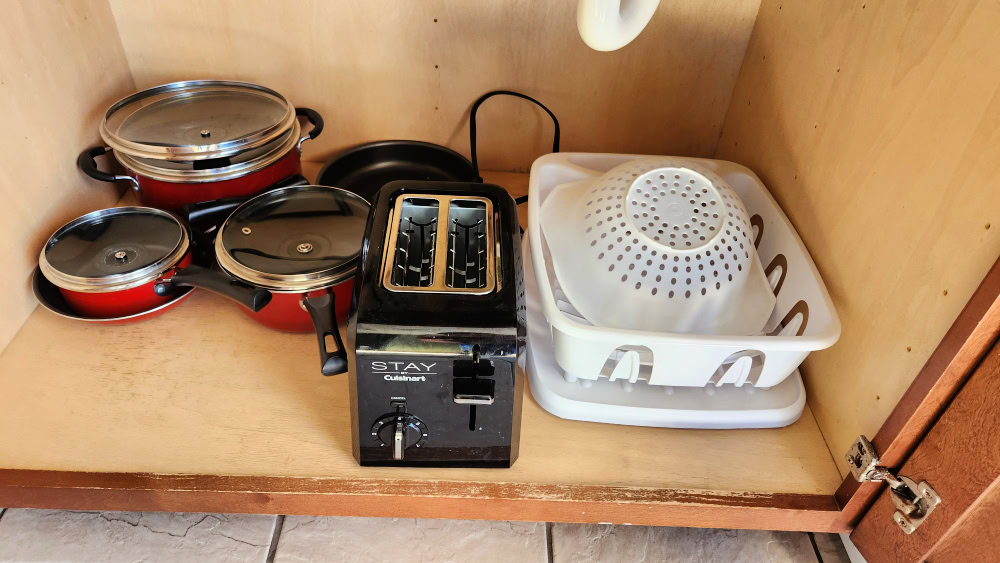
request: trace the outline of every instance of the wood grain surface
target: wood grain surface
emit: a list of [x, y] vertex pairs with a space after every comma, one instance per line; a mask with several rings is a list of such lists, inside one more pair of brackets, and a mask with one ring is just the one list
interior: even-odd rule
[[[181, 502], [188, 494], [152, 487], [147, 497], [126, 495], [129, 486], [118, 484], [96, 493], [87, 475], [106, 473], [259, 477], [294, 488], [313, 480], [408, 483], [412, 487], [499, 487], [508, 496], [540, 503], [523, 512], [539, 518], [548, 510], [556, 520], [621, 521], [708, 525], [712, 517], [736, 527], [735, 505], [767, 509], [738, 527], [844, 529], [832, 495], [841, 480], [808, 407], [799, 421], [784, 429], [710, 431], [645, 428], [567, 421], [546, 413], [528, 396], [523, 407], [520, 457], [512, 469], [360, 468], [351, 455], [347, 379], [320, 377], [314, 336], [274, 332], [250, 320], [237, 306], [201, 291], [163, 317], [121, 328], [79, 324], [37, 309], [0, 358], [0, 426], [13, 431], [0, 433], [1, 468], [70, 472], [83, 481], [43, 492], [45, 477], [32, 481], [31, 494], [6, 491], [7, 498], [46, 504], [106, 502], [126, 509], [129, 497], [180, 509], [183, 505], [234, 511], [248, 505], [249, 491], [194, 497], [192, 506]], [[428, 505], [426, 515], [492, 518], [517, 513], [516, 503], [468, 504], [440, 500]], [[366, 507], [360, 500], [344, 509], [338, 492], [297, 505], [291, 492], [281, 505], [292, 512], [357, 513], [388, 510], [386, 503]], [[632, 513], [609, 505], [632, 502], [624, 490], [641, 489], [666, 503]], [[575, 508], [537, 498], [546, 488], [589, 491]], [[526, 174], [490, 173], [485, 178], [517, 194], [526, 192]], [[730, 508], [720, 512], [697, 507], [706, 503]], [[306, 174], [314, 173], [317, 165], [309, 163]], [[3, 473], [0, 484], [14, 478]]]
[[[536, 97], [551, 108], [561, 120], [564, 150], [711, 156], [714, 151], [760, 0], [675, 0], [662, 3], [647, 29], [631, 44], [617, 52], [599, 53], [585, 46], [576, 29], [576, 1], [492, 0], [381, 2], [275, 1], [266, 0], [177, 2], [114, 0], [111, 5], [137, 87], [143, 88], [180, 79], [229, 78], [262, 83], [323, 114], [327, 129], [316, 141], [303, 144], [308, 160], [324, 161], [344, 147], [378, 139], [416, 139], [444, 144], [468, 155], [467, 113], [476, 97], [492, 89], [514, 89]], [[551, 151], [551, 125], [546, 115], [525, 101], [497, 97], [483, 105], [480, 116], [480, 156], [483, 169], [526, 171], [535, 157]]]
[[[996, 394], [996, 383], [1000, 375], [1000, 347], [994, 346], [987, 356], [924, 439], [897, 473], [918, 481], [927, 481], [943, 500], [914, 533], [906, 536], [891, 519], [895, 508], [886, 487], [851, 535], [851, 539], [869, 561], [924, 562], [935, 548], [953, 534], [959, 532], [981, 505], [991, 501], [990, 491], [1000, 484], [1000, 434], [994, 430], [1000, 426], [1000, 394]], [[986, 536], [979, 540], [996, 547], [996, 536]]]
[[[889, 416], [871, 440], [885, 467], [898, 467], [910, 454], [995, 343], [1000, 333], [1000, 261], [997, 261]], [[847, 476], [835, 495], [844, 511], [859, 518], [881, 490], [881, 485], [876, 483], [859, 484], [853, 477]]]
[[996, 541], [1000, 536], [1000, 483], [995, 483], [992, 487], [981, 499], [978, 505], [969, 510], [958, 525], [933, 548], [926, 560], [931, 563], [992, 561], [998, 558]]
[[382, 479], [356, 479], [89, 473], [69, 472], [0, 470], [0, 505], [24, 507], [58, 507], [82, 510], [132, 510], [253, 513], [436, 518], [608, 523], [787, 530], [846, 531], [830, 495], [725, 493], [628, 487], [447, 482]]
[[842, 455], [858, 434], [873, 436], [922, 368], [1000, 253], [1000, 81], [1000, 37], [995, 24], [1000, 18], [1000, 3], [983, 1], [927, 2], [797, 2], [766, 0], [762, 3], [716, 155], [749, 166], [763, 179], [806, 243], [832, 296], [844, 328], [839, 342], [829, 350], [811, 354], [803, 367], [809, 401], [842, 473], [847, 471]]
[[3, 130], [0, 134], [0, 190], [5, 202], [0, 208], [0, 263], [5, 264], [0, 273], [0, 352], [37, 305], [30, 288], [30, 278], [42, 246], [54, 229], [86, 211], [114, 205], [120, 194], [119, 188], [86, 178], [76, 167], [76, 157], [85, 148], [99, 143], [98, 126], [103, 110], [115, 100], [135, 89], [107, 0], [83, 0], [71, 2], [4, 2], [0, 27], [0, 106], [3, 110]]

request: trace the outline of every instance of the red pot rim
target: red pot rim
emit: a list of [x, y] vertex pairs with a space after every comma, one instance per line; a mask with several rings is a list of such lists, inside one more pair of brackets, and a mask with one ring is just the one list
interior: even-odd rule
[[[190, 247], [190, 234], [186, 225], [171, 213], [154, 208], [134, 206], [127, 206], [99, 210], [84, 215], [65, 224], [49, 237], [39, 254], [39, 270], [46, 279], [55, 286], [65, 290], [86, 293], [99, 293], [119, 291], [141, 286], [155, 280], [181, 262], [187, 254]], [[78, 276], [60, 270], [52, 265], [47, 258], [46, 253], [53, 239], [65, 234], [75, 228], [103, 217], [130, 213], [141, 213], [168, 218], [175, 222], [180, 229], [180, 237], [175, 247], [166, 253], [164, 257], [144, 267], [114, 275], [96, 277]]]
[[295, 150], [300, 140], [301, 127], [297, 120], [285, 135], [271, 144], [248, 152], [240, 156], [248, 156], [245, 160], [217, 168], [203, 169], [195, 169], [171, 167], [171, 163], [180, 161], [158, 161], [154, 159], [141, 159], [118, 150], [114, 150], [115, 157], [122, 165], [137, 175], [165, 182], [186, 184], [219, 182], [243, 177], [268, 167], [287, 155], [290, 151]]

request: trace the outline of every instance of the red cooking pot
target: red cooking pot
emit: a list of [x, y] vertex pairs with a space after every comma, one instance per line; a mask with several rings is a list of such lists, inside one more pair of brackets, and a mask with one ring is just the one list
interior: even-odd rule
[[[187, 226], [169, 212], [145, 207], [117, 207], [92, 212], [71, 221], [57, 230], [47, 241], [39, 256], [39, 272], [52, 284], [56, 286], [67, 306], [80, 317], [91, 319], [107, 319], [131, 317], [157, 309], [173, 299], [174, 295], [155, 291], [154, 287], [161, 279], [170, 277], [180, 267], [194, 275], [199, 272], [191, 265], [191, 238]], [[223, 289], [232, 297], [259, 309], [270, 297], [254, 288], [235, 286]]]
[[[277, 92], [255, 84], [226, 81], [187, 81], [163, 85], [136, 93], [117, 102], [108, 109], [100, 127], [101, 136], [109, 146], [85, 149], [78, 158], [78, 166], [89, 176], [106, 182], [125, 181], [131, 183], [143, 205], [175, 211], [187, 205], [212, 200], [253, 195], [274, 184], [301, 173], [301, 143], [320, 135], [324, 122], [315, 110], [294, 107]], [[126, 170], [126, 176], [98, 170], [95, 158], [111, 151]], [[305, 117], [313, 126], [308, 135], [302, 136], [298, 117]]]
[[[215, 241], [216, 259], [229, 280], [270, 291], [273, 297], [268, 306], [249, 315], [260, 323], [275, 329], [298, 332], [316, 331], [319, 343], [323, 375], [333, 375], [347, 371], [347, 358], [337, 325], [347, 319], [369, 207], [368, 202], [356, 194], [337, 188], [322, 186], [289, 186], [268, 191], [247, 201], [234, 210], [221, 226]], [[190, 279], [186, 270], [179, 270], [161, 284], [160, 288], [190, 285], [200, 287], [204, 278]], [[326, 345], [327, 336], [334, 340], [338, 350], [330, 351]]]

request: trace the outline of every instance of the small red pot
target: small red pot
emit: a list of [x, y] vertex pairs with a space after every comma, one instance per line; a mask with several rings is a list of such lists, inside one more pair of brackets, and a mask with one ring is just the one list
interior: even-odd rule
[[[91, 293], [64, 289], [60, 287], [60, 292], [67, 303], [72, 309], [81, 315], [94, 318], [114, 318], [130, 316], [154, 309], [166, 303], [172, 299], [173, 295], [158, 295], [153, 288], [160, 279], [172, 275], [175, 268], [171, 268], [153, 279], [139, 286], [121, 290]], [[187, 253], [182, 260], [176, 264], [176, 268], [183, 268], [190, 265], [191, 257]]]
[[[337, 325], [348, 317], [369, 206], [368, 202], [356, 194], [337, 188], [322, 186], [289, 186], [268, 191], [243, 203], [222, 223], [215, 240], [216, 260], [226, 276], [212, 282], [217, 286], [237, 284], [268, 291], [272, 300], [263, 308], [251, 308], [248, 314], [260, 323], [275, 329], [296, 332], [314, 331], [318, 337], [323, 375], [332, 375], [347, 372], [347, 356]], [[204, 279], [189, 280], [185, 269], [168, 280], [173, 285], [192, 285], [209, 289]], [[338, 350], [327, 350], [326, 337], [333, 337]]]
[[[143, 205], [179, 212], [186, 205], [227, 198], [251, 196], [288, 178], [301, 175], [301, 143], [320, 135], [324, 122], [317, 112], [307, 108], [295, 108], [276, 92], [255, 84], [221, 81], [192, 81], [173, 83], [138, 92], [112, 105], [101, 124], [101, 135], [109, 146], [86, 149], [78, 158], [78, 166], [89, 176], [107, 182], [124, 181], [130, 183]], [[99, 171], [95, 158], [110, 151], [126, 170], [125, 176]], [[307, 118], [313, 126], [308, 135], [302, 136], [298, 117]]]
[[85, 318], [102, 319], [129, 317], [159, 308], [174, 298], [172, 294], [158, 294], [154, 288], [161, 279], [172, 276], [175, 270], [191, 265], [190, 235], [186, 226], [174, 216], [161, 210], [142, 207], [119, 207], [92, 212], [67, 223], [51, 236], [40, 253], [39, 270], [46, 280], [55, 285], [71, 311]]

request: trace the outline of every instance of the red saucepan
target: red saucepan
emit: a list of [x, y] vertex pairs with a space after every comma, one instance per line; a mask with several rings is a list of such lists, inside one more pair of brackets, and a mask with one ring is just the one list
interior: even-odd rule
[[203, 269], [191, 265], [191, 236], [185, 224], [168, 212], [145, 207], [118, 207], [91, 212], [60, 227], [48, 240], [40, 253], [38, 272], [60, 292], [66, 311], [59, 311], [84, 319], [139, 320], [154, 311], [160, 311], [178, 295], [171, 292], [157, 292], [154, 288], [159, 281], [181, 268], [190, 276], [199, 276], [207, 286], [232, 298], [255, 310], [259, 310], [270, 298], [269, 293], [240, 284], [220, 284], [218, 279]]
[[[215, 240], [216, 258], [227, 279], [270, 291], [273, 299], [265, 308], [249, 314], [258, 322], [275, 329], [299, 332], [315, 331], [318, 337], [324, 376], [347, 372], [347, 357], [337, 327], [348, 315], [369, 205], [362, 197], [341, 189], [323, 186], [292, 186], [268, 191], [247, 201], [233, 211], [220, 228]], [[190, 278], [185, 270], [178, 270], [157, 287], [164, 292], [174, 286], [202, 286], [203, 277]], [[338, 350], [327, 350], [326, 337], [332, 337]]]
[[[189, 204], [220, 199], [253, 195], [276, 183], [301, 174], [301, 143], [320, 135], [324, 122], [317, 112], [307, 108], [296, 108], [274, 90], [248, 83], [224, 81], [186, 81], [157, 86], [122, 99], [108, 109], [100, 127], [101, 135], [108, 147], [87, 148], [78, 158], [78, 165], [89, 176], [106, 182], [127, 181], [136, 190], [142, 205], [176, 211]], [[118, 175], [98, 170], [95, 158], [112, 150], [116, 158], [127, 171], [127, 175]], [[298, 117], [305, 117], [313, 124], [309, 134], [302, 137]]]

